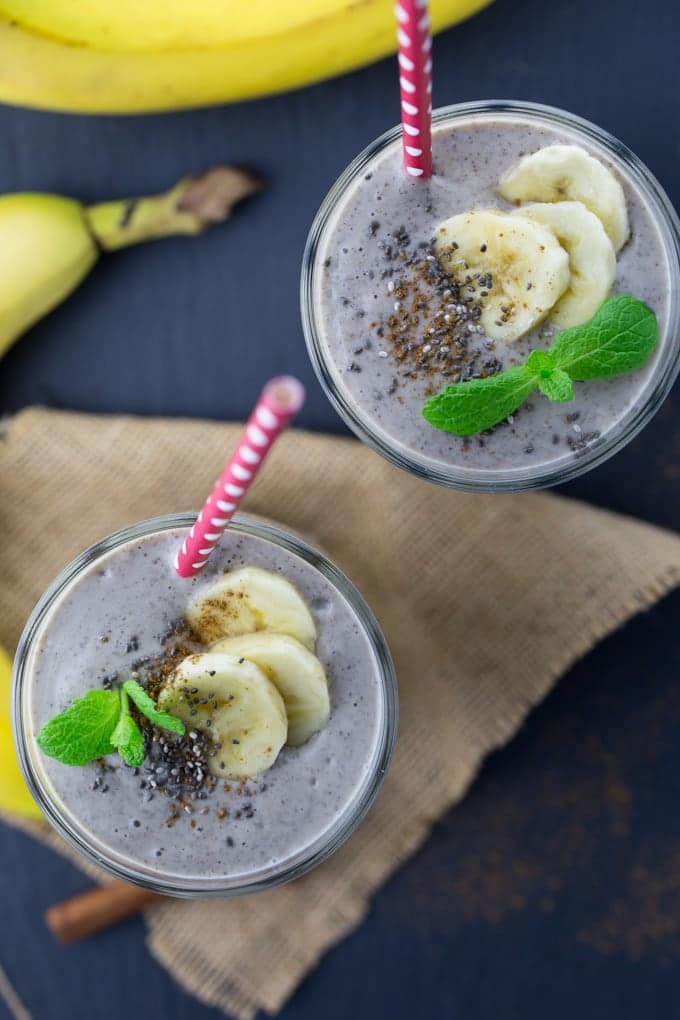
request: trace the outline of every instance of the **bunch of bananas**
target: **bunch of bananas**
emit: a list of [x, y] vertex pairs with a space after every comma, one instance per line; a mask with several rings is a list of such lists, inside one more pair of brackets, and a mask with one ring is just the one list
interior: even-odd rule
[[[137, 112], [206, 105], [279, 92], [363, 66], [396, 50], [392, 0], [250, 0], [246, 5], [235, 0], [112, 0], [0, 0], [0, 101], [48, 109], [87, 112]], [[490, 0], [431, 0], [430, 12], [434, 32], [454, 24], [486, 5]]]

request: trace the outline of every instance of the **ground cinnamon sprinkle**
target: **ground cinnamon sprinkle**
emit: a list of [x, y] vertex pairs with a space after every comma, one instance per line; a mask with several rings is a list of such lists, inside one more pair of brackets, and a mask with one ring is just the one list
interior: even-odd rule
[[[188, 729], [183, 737], [157, 727], [131, 703], [130, 709], [144, 736], [146, 753], [143, 766], [131, 769], [138, 780], [143, 802], [149, 802], [159, 794], [168, 798], [168, 813], [165, 824], [171, 828], [182, 818], [188, 818], [189, 827], [201, 833], [202, 828], [193, 816], [206, 814], [211, 810], [204, 802], [219, 793], [248, 798], [234, 811], [220, 805], [214, 807], [217, 818], [252, 818], [255, 810], [250, 801], [258, 792], [258, 784], [244, 777], [231, 784], [221, 783], [210, 771], [210, 761], [219, 753], [221, 746], [206, 732], [198, 728]], [[146, 656], [136, 661], [129, 675], [140, 683], [155, 701], [182, 661], [205, 650], [187, 623], [182, 618], [174, 623], [161, 638], [162, 651], [156, 656]], [[101, 678], [104, 687], [109, 688], [124, 678], [109, 674]], [[101, 779], [96, 779], [97, 788], [104, 790]]]
[[632, 961], [637, 961], [652, 953], [665, 962], [680, 957], [680, 844], [676, 840], [669, 849], [655, 852], [649, 847], [642, 849], [642, 859], [633, 865], [628, 872], [626, 887], [621, 897], [614, 900], [603, 916], [585, 927], [579, 934], [579, 940], [604, 955], [610, 956], [622, 954]]
[[195, 622], [197, 631], [204, 636], [206, 643], [219, 639], [223, 634], [223, 630], [225, 617], [234, 621], [238, 619], [239, 615], [238, 602], [245, 602], [245, 594], [241, 591], [228, 590], [212, 596], [205, 596], [201, 601], [199, 617]]
[[[485, 336], [479, 323], [483, 300], [493, 285], [491, 274], [470, 273], [462, 259], [459, 273], [454, 280], [438, 259], [432, 242], [421, 242], [414, 248], [405, 229], [401, 228], [375, 242], [387, 267], [381, 274], [379, 284], [393, 301], [393, 311], [386, 319], [369, 323], [369, 331], [373, 339], [353, 352], [358, 359], [366, 350], [390, 360], [395, 366], [395, 375], [388, 393], [395, 394], [401, 380], [419, 377], [433, 380], [425, 395], [441, 387], [442, 380], [452, 383], [497, 373], [503, 367], [495, 355], [495, 343]], [[361, 371], [360, 361], [352, 361], [349, 371]]]
[[[548, 916], [557, 910], [567, 919], [566, 906], [573, 897], [580, 897], [579, 927], [571, 931], [572, 940], [596, 952], [635, 961], [649, 958], [662, 965], [680, 959], [680, 839], [663, 833], [630, 837], [637, 813], [645, 804], [636, 805], [636, 786], [661, 767], [668, 748], [676, 745], [680, 716], [680, 691], [670, 684], [646, 704], [629, 710], [622, 719], [616, 691], [603, 692], [591, 701], [594, 719], [581, 709], [551, 720], [532, 739], [532, 754], [515, 761], [509, 773], [488, 770], [473, 793], [439, 824], [451, 833], [446, 845], [463, 848], [444, 858], [435, 837], [404, 876], [405, 890], [400, 902], [411, 925], [423, 924], [429, 935], [439, 924], [447, 934], [467, 923], [501, 924], [516, 914], [534, 912]], [[606, 883], [596, 877], [611, 864]], [[617, 721], [613, 728], [602, 722], [609, 715]]]
[[172, 624], [168, 631], [162, 638], [162, 651], [158, 656], [146, 658], [135, 663], [131, 675], [137, 679], [143, 679], [145, 687], [152, 698], [157, 700], [161, 689], [172, 676], [181, 662], [187, 657], [204, 651], [204, 647], [182, 618]]

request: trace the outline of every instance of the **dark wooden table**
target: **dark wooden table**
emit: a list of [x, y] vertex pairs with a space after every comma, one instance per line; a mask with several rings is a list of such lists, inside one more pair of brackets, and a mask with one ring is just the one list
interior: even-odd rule
[[[453, 1017], [463, 1020], [558, 1020], [678, 1016], [680, 946], [680, 719], [678, 593], [607, 641], [567, 676], [507, 749], [491, 758], [466, 801], [438, 824], [427, 846], [379, 893], [367, 922], [324, 960], [284, 1010], [285, 1020]], [[33, 330], [0, 365], [0, 412], [10, 412], [31, 403], [84, 410], [235, 418], [244, 415], [265, 370], [292, 370], [305, 378], [310, 396], [301, 424], [317, 429], [343, 431], [311, 374], [301, 334], [297, 300], [298, 269], [305, 236], [316, 207], [339, 171], [360, 148], [398, 118], [393, 64], [389, 62], [298, 93], [227, 108], [145, 118], [87, 118], [0, 109], [0, 190], [52, 190], [94, 200], [161, 189], [183, 174], [220, 161], [250, 162], [266, 174], [270, 188], [227, 226], [195, 241], [168, 241], [106, 259], [72, 300]], [[680, 205], [680, 130], [679, 13], [676, 1], [498, 0], [486, 12], [437, 39], [435, 104], [490, 97], [534, 99], [573, 110], [612, 131], [643, 158]], [[0, 831], [0, 958], [37, 1020], [106, 1020], [135, 1013], [174, 1020], [215, 1016], [183, 994], [145, 952], [139, 920], [72, 950], [55, 946], [40, 924], [44, 906], [87, 885], [76, 870], [22, 835], [3, 827]], [[643, 435], [608, 464], [565, 489], [567, 494], [674, 528], [680, 516], [680, 401], [675, 393]], [[198, 368], [206, 355], [213, 369], [206, 376]]]

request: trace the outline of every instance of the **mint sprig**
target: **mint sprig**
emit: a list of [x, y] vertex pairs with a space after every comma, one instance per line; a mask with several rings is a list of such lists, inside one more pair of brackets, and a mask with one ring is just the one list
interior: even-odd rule
[[539, 390], [551, 400], [562, 402], [573, 400], [574, 395], [573, 383], [570, 376], [562, 369], [557, 367], [552, 353], [535, 350], [530, 353], [523, 371], [531, 376]]
[[131, 678], [123, 683], [123, 690], [135, 704], [139, 711], [143, 713], [153, 724], [181, 735], [185, 733], [184, 723], [178, 718], [158, 709], [153, 700], [139, 683]]
[[90, 691], [72, 703], [66, 710], [53, 718], [42, 727], [37, 739], [38, 744], [45, 754], [67, 765], [81, 766], [116, 751], [129, 766], [140, 766], [144, 759], [144, 740], [141, 730], [130, 712], [129, 698], [133, 701], [139, 710], [155, 725], [181, 735], [185, 733], [185, 726], [180, 720], [166, 712], [159, 711], [151, 697], [136, 680], [128, 679], [118, 690], [104, 691]]
[[422, 411], [423, 417], [436, 428], [464, 437], [486, 430], [503, 421], [516, 411], [536, 389], [552, 401], [567, 402], [574, 398], [573, 381], [584, 381], [597, 378], [605, 379], [633, 371], [643, 366], [658, 344], [658, 324], [654, 312], [642, 302], [630, 295], [621, 295], [607, 299], [588, 323], [559, 332], [549, 351], [533, 350], [524, 365], [509, 369], [484, 379], [476, 379], [449, 386], [426, 402]]

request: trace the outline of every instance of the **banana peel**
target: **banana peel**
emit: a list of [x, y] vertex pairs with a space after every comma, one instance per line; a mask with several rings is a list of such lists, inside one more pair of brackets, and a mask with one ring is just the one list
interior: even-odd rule
[[42, 816], [25, 783], [16, 758], [12, 736], [10, 712], [11, 684], [11, 660], [4, 650], [0, 647], [0, 811], [36, 820]]
[[[216, 4], [211, 0], [148, 0], [143, 4], [131, 0], [7, 0], [0, 0], [0, 101], [37, 108], [88, 113], [136, 113], [210, 105], [281, 92], [361, 67], [396, 51], [396, 33], [392, 3], [387, 0], [300, 0], [296, 4], [265, 0]], [[466, 18], [488, 4], [491, 0], [430, 0], [432, 31], [439, 31]]]

